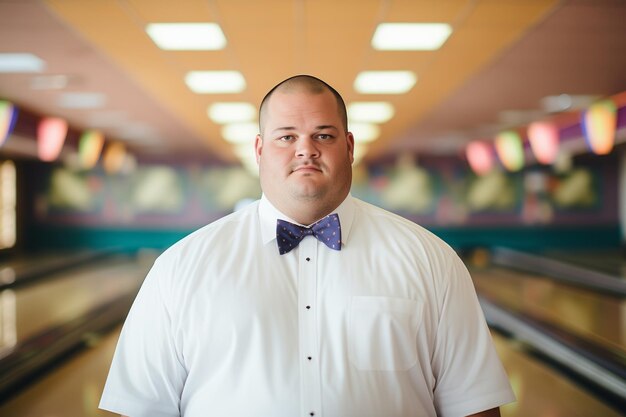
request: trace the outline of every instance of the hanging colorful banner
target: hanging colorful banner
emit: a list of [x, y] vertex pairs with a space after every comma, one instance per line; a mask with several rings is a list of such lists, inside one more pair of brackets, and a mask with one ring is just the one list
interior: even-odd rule
[[40, 120], [37, 131], [37, 140], [38, 156], [42, 161], [51, 162], [58, 158], [66, 138], [68, 130], [68, 124], [64, 119], [51, 117], [47, 117]]
[[604, 155], [610, 153], [613, 148], [617, 123], [617, 106], [612, 100], [608, 99], [594, 103], [587, 111], [583, 112], [582, 123], [582, 130], [588, 145], [591, 151], [599, 155]]
[[79, 159], [81, 168], [86, 169], [90, 169], [94, 167], [98, 161], [104, 144], [104, 136], [100, 131], [90, 130], [83, 133], [79, 141], [79, 145], [78, 149], [79, 153]]
[[17, 118], [17, 109], [12, 103], [8, 101], [0, 100], [0, 147], [4, 144], [8, 137], [11, 133], [15, 125]]
[[557, 125], [551, 122], [544, 121], [542, 122], [536, 122], [532, 123], [528, 126], [527, 133], [532, 152], [539, 163], [544, 164], [552, 164], [556, 159], [559, 148], [559, 131]]
[[478, 175], [483, 175], [491, 171], [494, 165], [494, 154], [491, 145], [484, 141], [476, 140], [478, 141], [473, 141], [468, 144], [466, 150], [466, 156], [471, 169]]
[[498, 134], [495, 140], [496, 151], [501, 162], [506, 169], [513, 172], [520, 170], [524, 165], [524, 154], [521, 137], [516, 131], [505, 131]]

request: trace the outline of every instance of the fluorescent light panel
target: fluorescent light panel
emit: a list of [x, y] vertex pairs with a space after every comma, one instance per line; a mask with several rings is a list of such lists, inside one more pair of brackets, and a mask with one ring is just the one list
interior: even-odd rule
[[87, 119], [88, 125], [94, 128], [110, 128], [121, 127], [128, 123], [128, 114], [123, 111], [112, 110], [103, 111], [93, 112], [89, 114]]
[[234, 146], [234, 151], [244, 167], [253, 175], [258, 176], [259, 174], [258, 169], [258, 165], [256, 161], [256, 155], [254, 147], [252, 144], [239, 144]]
[[561, 94], [559, 95], [547, 96], [541, 99], [542, 109], [547, 112], [554, 113], [570, 110], [580, 110], [585, 109], [590, 106], [596, 101], [602, 97], [598, 95], [583, 95]]
[[66, 88], [68, 84], [68, 76], [64, 75], [42, 75], [38, 76], [31, 77], [30, 88], [34, 90], [58, 90]]
[[372, 39], [372, 48], [379, 50], [437, 50], [444, 44], [452, 32], [451, 26], [443, 23], [383, 23], [379, 24]]
[[255, 120], [256, 116], [256, 109], [252, 104], [244, 102], [218, 102], [211, 105], [208, 109], [208, 115], [211, 120], [216, 123], [221, 124], [240, 122], [247, 122]]
[[185, 82], [190, 89], [194, 92], [200, 94], [238, 93], [243, 91], [246, 86], [245, 80], [241, 73], [237, 71], [190, 71], [185, 77]]
[[351, 121], [358, 122], [380, 123], [384, 123], [390, 120], [394, 114], [394, 108], [389, 102], [354, 102], [349, 104], [347, 109], [348, 117]]
[[356, 165], [360, 162], [367, 152], [369, 147], [365, 144], [361, 143], [355, 143], [353, 158], [354, 156], [354, 163], [352, 164]]
[[78, 109], [99, 108], [104, 106], [106, 102], [106, 97], [103, 93], [81, 92], [73, 92], [69, 93], [64, 93], [59, 96], [58, 105], [63, 108]]
[[349, 122], [349, 129], [354, 135], [355, 142], [360, 143], [368, 143], [373, 141], [377, 139], [380, 135], [380, 129], [377, 125], [370, 123], [355, 123]]
[[44, 71], [46, 65], [45, 62], [35, 55], [28, 53], [0, 53], [0, 73], [27, 73], [40, 72]]
[[247, 122], [249, 123], [237, 123], [229, 124], [225, 125], [222, 129], [222, 136], [229, 142], [237, 144], [253, 143], [256, 136], [259, 132], [258, 123]]
[[115, 130], [116, 135], [121, 139], [132, 142], [138, 142], [150, 144], [158, 143], [161, 141], [155, 128], [151, 125], [141, 122], [134, 121], [134, 122], [128, 121], [116, 129]]
[[247, 160], [256, 161], [256, 157], [255, 148], [249, 144], [238, 144], [234, 146], [234, 151], [237, 156], [242, 160]]
[[415, 84], [417, 80], [417, 76], [412, 71], [365, 71], [358, 74], [353, 85], [357, 92], [365, 94], [402, 94], [408, 92]]
[[226, 39], [219, 25], [214, 23], [153, 23], [146, 26], [146, 32], [157, 46], [164, 50], [218, 50], [223, 49], [226, 45]]

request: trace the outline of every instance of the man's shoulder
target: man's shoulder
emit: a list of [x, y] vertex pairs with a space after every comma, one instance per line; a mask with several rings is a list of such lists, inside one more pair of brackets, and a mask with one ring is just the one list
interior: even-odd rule
[[226, 257], [230, 254], [238, 253], [241, 248], [234, 243], [245, 239], [245, 230], [253, 225], [257, 211], [257, 203], [252, 203], [247, 207], [218, 219], [202, 227], [183, 238], [169, 247], [157, 258], [149, 275], [152, 279], [157, 281], [165, 294], [170, 294], [172, 299], [179, 297], [187, 297], [189, 293], [193, 291], [199, 280], [206, 278], [206, 270], [217, 270]]

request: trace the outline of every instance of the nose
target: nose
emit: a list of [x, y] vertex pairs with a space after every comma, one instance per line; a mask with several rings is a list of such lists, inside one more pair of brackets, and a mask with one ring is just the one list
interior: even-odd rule
[[316, 143], [313, 139], [308, 137], [303, 137], [305, 138], [301, 138], [297, 141], [296, 152], [296, 157], [305, 159], [314, 158], [318, 158], [320, 154], [319, 150]]

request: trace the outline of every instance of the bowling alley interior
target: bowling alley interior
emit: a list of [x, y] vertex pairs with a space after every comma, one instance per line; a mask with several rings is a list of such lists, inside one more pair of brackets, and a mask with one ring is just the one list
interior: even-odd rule
[[517, 400], [500, 407], [502, 417], [626, 416], [626, 2], [619, 0], [181, 0], [0, 0], [0, 415], [8, 417], [112, 417], [98, 406], [122, 325], [149, 269], [164, 250], [194, 231], [258, 200], [262, 194], [254, 145], [259, 129], [258, 108], [265, 94], [280, 81], [297, 74], [310, 74], [327, 82], [341, 93], [347, 106], [348, 128], [355, 140], [351, 195], [415, 222], [450, 244], [467, 266], [498, 354]]

